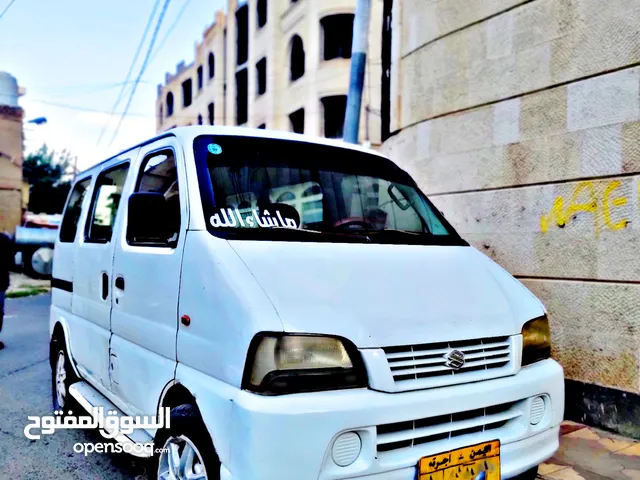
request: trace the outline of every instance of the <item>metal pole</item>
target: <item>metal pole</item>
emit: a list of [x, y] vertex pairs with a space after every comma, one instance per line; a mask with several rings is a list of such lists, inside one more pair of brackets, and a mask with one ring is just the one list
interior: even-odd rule
[[370, 4], [371, 0], [358, 0], [354, 21], [351, 62], [350, 81], [345, 117], [344, 132], [344, 141], [351, 143], [358, 143], [358, 137], [361, 107], [366, 65], [366, 60], [368, 44], [368, 35], [370, 16]]

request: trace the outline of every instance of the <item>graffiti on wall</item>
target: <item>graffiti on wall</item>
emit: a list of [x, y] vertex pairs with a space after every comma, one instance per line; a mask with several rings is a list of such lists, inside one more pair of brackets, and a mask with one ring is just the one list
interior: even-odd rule
[[[577, 184], [569, 197], [558, 196], [553, 203], [550, 211], [541, 215], [540, 222], [540, 228], [543, 233], [548, 232], [551, 227], [563, 228], [576, 218], [577, 214], [584, 213], [589, 214], [593, 219], [596, 237], [604, 229], [615, 231], [626, 228], [631, 219], [617, 214], [616, 210], [628, 204], [629, 200], [620, 189], [621, 180], [611, 180], [603, 188], [597, 188], [596, 183], [592, 181], [583, 181]], [[637, 185], [637, 194], [640, 202], [640, 181]]]

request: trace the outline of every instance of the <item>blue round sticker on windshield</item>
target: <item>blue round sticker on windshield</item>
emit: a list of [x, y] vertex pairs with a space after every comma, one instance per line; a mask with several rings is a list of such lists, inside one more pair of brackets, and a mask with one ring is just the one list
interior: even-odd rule
[[220, 145], [213, 143], [208, 145], [208, 151], [212, 154], [217, 155], [221, 153], [222, 153], [222, 149]]

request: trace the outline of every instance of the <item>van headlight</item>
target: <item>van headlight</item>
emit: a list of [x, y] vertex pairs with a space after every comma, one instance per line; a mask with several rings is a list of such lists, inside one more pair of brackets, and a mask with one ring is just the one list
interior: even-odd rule
[[522, 360], [522, 367], [550, 357], [550, 343], [551, 337], [548, 319], [546, 315], [529, 321], [522, 328], [523, 345]]
[[362, 387], [367, 387], [367, 376], [360, 354], [353, 344], [345, 339], [335, 337], [300, 334], [268, 334], [258, 334], [251, 343], [243, 381], [243, 388], [258, 393], [271, 395]]

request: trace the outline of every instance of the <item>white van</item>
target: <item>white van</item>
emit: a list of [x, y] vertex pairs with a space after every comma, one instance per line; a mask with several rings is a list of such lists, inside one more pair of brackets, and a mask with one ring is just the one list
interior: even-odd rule
[[51, 317], [51, 358], [54, 407], [66, 410], [72, 401], [129, 416], [157, 415], [162, 407], [172, 408], [170, 428], [142, 428], [115, 440], [136, 445], [151, 441], [163, 451], [154, 455], [152, 477], [169, 478], [330, 480], [348, 478], [407, 480], [533, 478], [537, 466], [556, 451], [564, 405], [563, 371], [550, 356], [550, 332], [544, 307], [527, 289], [495, 263], [467, 244], [426, 198], [410, 176], [385, 157], [359, 147], [292, 134], [240, 128], [190, 127], [174, 129], [132, 148], [78, 175], [68, 200], [55, 249]]

